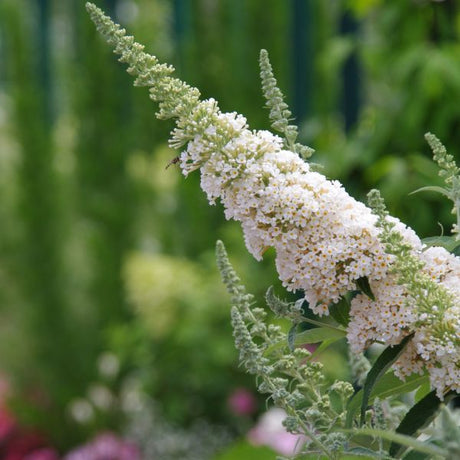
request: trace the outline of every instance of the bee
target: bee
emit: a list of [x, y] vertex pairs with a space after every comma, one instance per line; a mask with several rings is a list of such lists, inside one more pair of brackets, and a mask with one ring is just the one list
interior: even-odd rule
[[179, 163], [180, 159], [180, 156], [177, 156], [171, 160], [166, 166], [165, 169], [168, 169], [171, 165]]

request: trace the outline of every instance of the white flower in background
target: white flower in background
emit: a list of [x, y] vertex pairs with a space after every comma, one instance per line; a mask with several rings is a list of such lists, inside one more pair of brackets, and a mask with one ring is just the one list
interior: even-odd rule
[[69, 405], [68, 409], [71, 416], [75, 421], [81, 424], [85, 424], [90, 422], [94, 416], [94, 411], [93, 407], [87, 400], [82, 398], [79, 398], [72, 401]]
[[115, 378], [118, 374], [120, 367], [120, 363], [118, 357], [114, 353], [108, 352], [103, 352], [99, 357], [97, 363], [99, 373], [102, 377], [106, 378], [111, 379]]
[[98, 383], [90, 385], [88, 392], [88, 397], [94, 406], [99, 409], [105, 411], [109, 409], [114, 402], [114, 396], [108, 387]]

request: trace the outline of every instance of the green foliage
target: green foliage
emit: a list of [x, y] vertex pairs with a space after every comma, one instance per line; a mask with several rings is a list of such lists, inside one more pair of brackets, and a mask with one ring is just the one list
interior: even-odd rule
[[[138, 375], [145, 391], [158, 401], [158, 406], [168, 419], [182, 425], [189, 425], [195, 418], [203, 417], [217, 423], [229, 415], [225, 400], [237, 387], [250, 387], [252, 380], [234, 368], [235, 352], [231, 337], [231, 327], [228, 320], [228, 312], [223, 301], [223, 289], [213, 268], [197, 264], [187, 259], [155, 254], [133, 253], [126, 259], [123, 272], [128, 297], [137, 314], [136, 322], [116, 326], [109, 332], [111, 345], [121, 360], [123, 368], [130, 374]], [[238, 431], [238, 419], [226, 421], [234, 431]]]
[[[191, 259], [202, 263], [204, 250], [217, 238], [224, 238], [252, 292], [262, 295], [261, 286], [273, 283], [272, 253], [259, 266], [244, 253], [238, 228], [224, 222], [220, 209], [210, 209], [198, 189], [198, 177], [179, 182], [173, 167], [163, 172], [174, 154], [158, 142], [170, 127], [159, 127], [144, 92], [132, 87], [112, 61], [109, 50], [98, 41], [80, 2], [50, 1], [48, 30], [39, 27], [37, 9], [26, 2], [6, 0], [2, 3], [0, 53], [6, 60], [1, 72], [1, 239], [2, 266], [0, 271], [2, 335], [2, 369], [11, 377], [14, 388], [46, 390], [40, 404], [44, 410], [35, 412], [36, 401], [19, 394], [17, 412], [53, 435], [63, 449], [89, 435], [68, 418], [67, 402], [81, 392], [94, 377], [96, 356], [108, 343], [117, 345], [129, 372], [140, 372], [153, 396], [165, 399], [170, 417], [183, 422], [196, 408], [191, 401], [200, 401], [199, 413], [229, 424], [222, 402], [234, 381], [248, 383], [235, 369], [229, 370], [232, 353], [224, 336], [230, 332], [221, 298], [205, 298], [204, 292], [214, 292], [193, 264], [197, 290], [178, 287]], [[447, 221], [449, 207], [429, 194], [406, 197], [409, 192], [427, 184], [444, 188], [420, 135], [429, 128], [438, 134], [451, 152], [459, 144], [456, 101], [460, 92], [458, 53], [458, 9], [450, 2], [353, 1], [335, 2], [310, 1], [315, 17], [312, 77], [315, 90], [311, 95], [309, 119], [300, 126], [298, 137], [324, 152], [320, 159], [329, 175], [342, 181], [358, 197], [377, 184], [396, 214], [422, 234], [439, 234], [438, 221]], [[252, 126], [269, 127], [262, 112], [254, 63], [261, 48], [270, 50], [280, 88], [288, 88], [286, 100], [292, 101], [290, 82], [291, 2], [244, 2], [236, 0], [181, 2], [138, 0], [138, 16], [121, 14], [128, 2], [111, 2], [118, 17], [160, 56], [174, 61], [181, 77], [199, 87], [204, 97], [215, 96], [224, 110], [236, 110], [247, 115]], [[363, 105], [357, 126], [345, 135], [341, 113], [341, 68], [352, 52], [360, 59]], [[152, 262], [152, 253], [167, 264], [174, 254], [177, 292], [164, 302], [154, 302], [146, 287], [139, 286], [146, 271], [145, 260]], [[295, 130], [266, 56], [265, 85], [276, 99], [271, 108], [292, 134]], [[277, 314], [297, 323], [304, 321], [299, 304], [274, 299], [273, 290], [266, 298]], [[297, 325], [292, 335], [294, 345], [339, 332], [330, 325], [304, 331]], [[359, 36], [343, 36], [338, 28], [344, 13], [352, 11], [360, 21]], [[152, 77], [170, 78], [166, 66], [157, 75], [142, 74], [145, 53], [138, 49], [133, 71], [139, 75], [138, 84], [149, 84]], [[390, 378], [388, 373], [375, 385], [369, 400], [388, 396], [378, 385]], [[444, 429], [433, 435], [436, 442], [453, 442]], [[344, 308], [332, 316], [343, 326], [348, 323]], [[457, 243], [450, 237], [435, 237], [446, 245], [453, 250]], [[36, 46], [44, 36], [55, 37], [44, 48]], [[177, 107], [165, 106], [163, 116], [172, 115]], [[315, 358], [330, 344], [326, 339], [318, 348]], [[436, 143], [437, 156], [451, 160]], [[127, 267], [131, 264], [133, 279], [127, 283]], [[160, 293], [161, 279], [150, 285]], [[287, 350], [287, 337], [276, 350]], [[367, 365], [358, 374], [366, 374]]]
[[215, 460], [233, 460], [237, 459], [246, 460], [276, 460], [277, 456], [272, 450], [266, 447], [253, 446], [247, 442], [239, 442], [228, 449], [223, 453], [215, 457]]
[[[3, 193], [9, 194], [16, 189], [12, 199], [14, 208], [5, 217], [13, 223], [2, 228], [3, 264], [13, 286], [13, 295], [6, 297], [3, 312], [12, 319], [10, 327], [19, 331], [16, 339], [1, 341], [2, 369], [9, 374], [14, 389], [11, 402], [22, 422], [33, 425], [40, 425], [47, 429], [57, 445], [63, 446], [76, 441], [79, 435], [66, 416], [66, 405], [72, 396], [81, 390], [91, 375], [91, 363], [84, 358], [91, 346], [79, 332], [89, 324], [74, 313], [69, 294], [64, 287], [67, 282], [64, 236], [68, 230], [68, 214], [61, 197], [67, 193], [55, 168], [57, 153], [51, 107], [52, 95], [49, 79], [51, 69], [50, 44], [46, 37], [50, 19], [41, 17], [41, 22], [31, 23], [22, 13], [26, 7], [24, 2], [6, 2], [1, 5], [1, 20], [5, 33], [4, 51], [8, 58], [9, 66], [5, 77], [9, 80], [11, 128], [20, 152]], [[41, 395], [34, 404], [25, 395], [35, 392]], [[33, 46], [37, 39], [40, 43], [38, 50]]]
[[[426, 375], [422, 376], [415, 374], [402, 381], [390, 372], [382, 376], [376, 382], [372, 389], [368, 398], [368, 404], [372, 404], [376, 398], [383, 400], [413, 391], [425, 384], [428, 380]], [[346, 427], [351, 428], [360, 407], [362, 407], [364, 391], [361, 388], [350, 400], [347, 407], [347, 414]], [[370, 371], [368, 367], [367, 372]]]
[[[416, 452], [430, 455], [434, 459], [441, 459], [446, 458], [447, 450], [418, 440], [411, 437], [379, 429], [362, 428], [353, 431], [353, 436], [358, 436], [362, 435], [369, 436], [376, 438], [378, 437], [413, 448]], [[392, 457], [384, 456], [383, 458], [394, 458]]]

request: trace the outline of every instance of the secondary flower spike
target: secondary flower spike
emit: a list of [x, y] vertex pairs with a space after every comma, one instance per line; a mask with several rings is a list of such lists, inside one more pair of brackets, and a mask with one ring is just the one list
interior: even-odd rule
[[[375, 296], [375, 301], [362, 294], [353, 299], [348, 336], [353, 351], [360, 351], [374, 342], [396, 343], [425, 323], [417, 304], [391, 270], [395, 256], [387, 253], [380, 237], [382, 229], [376, 225], [378, 218], [370, 209], [350, 196], [338, 181], [332, 181], [315, 171], [294, 152], [287, 149], [283, 139], [267, 131], [250, 130], [244, 117], [236, 113], [222, 113], [214, 99], [200, 100], [198, 90], [171, 76], [173, 67], [158, 62], [157, 58], [144, 52], [142, 46], [92, 4], [88, 3], [87, 8], [98, 29], [121, 56], [119, 60], [128, 64], [128, 72], [136, 77], [135, 85], [150, 87], [151, 98], [160, 103], [159, 118], [176, 118], [177, 127], [171, 132], [170, 147], [183, 148], [179, 164], [184, 175], [199, 169], [201, 173], [201, 186], [212, 205], [219, 199], [224, 206], [226, 218], [241, 222], [247, 248], [258, 261], [268, 247], [275, 247], [277, 269], [284, 286], [289, 290], [302, 290], [312, 310], [319, 315], [328, 314], [329, 304], [337, 302], [346, 292], [357, 289], [357, 282], [366, 276]], [[400, 372], [401, 376], [427, 368], [431, 375], [442, 365], [433, 353], [428, 353], [417, 341], [409, 365]], [[422, 254], [422, 243], [415, 233], [396, 219], [387, 217], [414, 256], [420, 258]], [[426, 270], [439, 283], [444, 282], [433, 267], [433, 258], [425, 257]], [[441, 396], [447, 385], [433, 376], [432, 382]], [[460, 375], [455, 374], [449, 381], [449, 388], [460, 389]], [[454, 258], [455, 272], [460, 273], [458, 259]], [[437, 248], [447, 258], [447, 251]]]

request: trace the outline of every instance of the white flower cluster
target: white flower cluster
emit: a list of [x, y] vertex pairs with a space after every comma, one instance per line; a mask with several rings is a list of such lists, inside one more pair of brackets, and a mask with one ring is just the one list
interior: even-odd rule
[[[427, 369], [433, 386], [441, 397], [448, 388], [460, 391], [460, 259], [441, 248], [424, 248], [415, 233], [393, 218], [395, 229], [411, 247], [410, 260], [415, 260], [413, 274], [418, 270], [420, 259], [425, 263], [420, 283], [412, 283], [418, 291], [411, 290], [410, 279], [405, 286], [398, 284], [403, 270], [392, 274], [392, 267], [399, 263], [398, 252], [388, 255], [379, 237], [384, 234], [376, 222], [382, 223], [366, 206], [349, 196], [339, 182], [329, 180], [309, 167], [297, 154], [285, 149], [282, 139], [266, 131], [250, 131], [244, 117], [235, 113], [221, 113], [215, 100], [199, 101], [199, 91], [170, 75], [174, 68], [159, 63], [157, 58], [144, 52], [143, 47], [93, 5], [88, 3], [87, 8], [98, 29], [121, 56], [120, 60], [129, 64], [128, 72], [137, 76], [135, 85], [150, 87], [150, 97], [160, 104], [159, 118], [177, 118], [177, 128], [172, 132], [171, 146], [177, 148], [187, 146], [180, 156], [180, 165], [184, 175], [201, 168], [201, 185], [212, 204], [219, 198], [224, 205], [226, 217], [241, 222], [248, 250], [259, 260], [268, 247], [275, 247], [277, 269], [284, 286], [290, 290], [303, 290], [310, 307], [318, 314], [329, 314], [329, 307], [366, 278], [375, 296], [374, 301], [362, 293], [352, 300], [348, 338], [353, 351], [361, 351], [373, 342], [398, 343], [403, 337], [413, 333], [414, 337], [395, 366], [397, 374], [402, 377]], [[271, 110], [271, 119], [286, 136], [290, 148], [296, 149], [297, 130], [289, 124], [289, 115], [272, 74], [267, 57], [263, 72], [264, 92]], [[427, 136], [448, 187], [448, 196], [457, 199], [460, 193], [454, 183], [460, 173], [451, 156], [433, 135]], [[433, 286], [433, 292], [420, 292], [421, 286]]]
[[[449, 389], [460, 391], [459, 343], [460, 335], [460, 303], [455, 303], [442, 311], [440, 306], [433, 306], [431, 312], [420, 311], [417, 300], [409, 296], [405, 287], [397, 283], [397, 276], [389, 274], [385, 279], [370, 284], [376, 300], [374, 300], [361, 293], [352, 300], [351, 319], [348, 329], [348, 339], [353, 352], [361, 352], [373, 343], [378, 342], [390, 345], [400, 343], [403, 338], [411, 333], [416, 333], [398, 361], [394, 365], [395, 373], [402, 379], [414, 373], [422, 374], [427, 369], [432, 387], [437, 390], [438, 396], [442, 398], [444, 392]], [[423, 248], [419, 240], [406, 230], [404, 234], [412, 243], [415, 252], [425, 264], [424, 270], [434, 281], [442, 286], [458, 300], [460, 296], [460, 260], [441, 247]]]
[[[350, 313], [351, 319], [347, 333], [347, 337], [352, 351], [357, 353], [363, 351], [371, 344], [377, 342], [392, 345], [400, 343], [403, 338], [412, 332], [413, 326], [418, 318], [413, 300], [408, 297], [406, 289], [398, 283], [397, 275], [387, 273], [379, 280], [370, 280], [370, 286], [375, 298], [374, 301], [364, 294], [357, 295], [352, 301]], [[421, 253], [423, 246], [420, 240], [413, 230], [407, 227], [395, 218], [388, 216], [387, 220], [394, 224], [394, 229], [402, 235], [405, 241], [409, 243], [415, 253]]]
[[212, 204], [219, 197], [225, 208], [226, 218], [241, 221], [248, 250], [259, 260], [268, 247], [275, 247], [277, 268], [284, 285], [291, 290], [302, 289], [309, 304], [316, 313], [323, 314], [328, 312], [328, 304], [336, 302], [348, 291], [356, 288], [356, 280], [365, 276], [372, 280], [380, 280], [386, 276], [389, 260], [378, 238], [379, 231], [375, 226], [376, 218], [366, 206], [350, 197], [338, 181], [329, 181], [319, 173], [311, 171], [308, 165], [296, 154], [283, 149], [282, 139], [266, 131], [249, 131], [244, 118], [235, 114], [217, 114], [209, 101], [202, 104], [209, 107], [209, 118], [213, 118], [213, 124], [196, 132], [181, 156], [181, 165], [184, 175], [201, 166], [201, 185]]
[[452, 305], [442, 306], [433, 305], [430, 312], [420, 312], [418, 325], [412, 342], [412, 347], [406, 349], [400, 360], [396, 365], [396, 371], [399, 376], [403, 377], [410, 374], [411, 366], [419, 366], [415, 371], [421, 372], [419, 361], [423, 362], [430, 376], [431, 386], [437, 390], [437, 394], [441, 399], [444, 392], [448, 389], [460, 392], [460, 358], [459, 354], [460, 334], [460, 259], [442, 248], [438, 247], [430, 247], [420, 254], [421, 259], [425, 262], [425, 270], [433, 280], [445, 288], [452, 296], [454, 300]]
[[379, 342], [391, 345], [398, 344], [410, 331], [417, 318], [413, 305], [409, 305], [406, 291], [404, 287], [397, 284], [396, 276], [390, 275], [379, 283], [369, 283], [376, 300], [372, 300], [364, 294], [360, 294], [353, 299], [350, 313], [351, 319], [348, 329], [347, 336], [352, 352], [361, 352], [373, 343]]
[[[170, 144], [175, 146], [188, 144], [181, 156], [181, 168], [185, 175], [196, 169], [201, 168], [201, 185], [211, 203], [221, 200], [227, 218], [241, 221], [247, 248], [259, 260], [268, 247], [276, 248], [276, 267], [284, 286], [290, 290], [302, 290], [312, 310], [319, 315], [328, 314], [328, 306], [338, 301], [346, 292], [356, 289], [356, 282], [363, 277], [368, 278], [375, 300], [361, 293], [353, 299], [348, 334], [349, 343], [354, 352], [362, 351], [372, 343], [397, 344], [406, 336], [416, 331], [413, 340], [395, 366], [396, 372], [401, 378], [428, 368], [432, 383], [441, 396], [446, 388], [457, 388], [460, 384], [460, 373], [458, 369], [458, 349], [451, 338], [444, 343], [430, 333], [439, 315], [420, 314], [416, 302], [390, 271], [393, 256], [387, 255], [379, 238], [380, 231], [376, 226], [376, 218], [368, 208], [348, 195], [339, 182], [327, 180], [324, 176], [314, 171], [295, 153], [285, 150], [282, 139], [266, 131], [252, 131], [248, 129], [245, 118], [235, 113], [221, 114], [214, 99], [200, 102], [188, 120], [181, 120]], [[435, 280], [460, 297], [460, 260], [442, 248], [435, 247], [425, 250], [416, 234], [396, 219], [387, 217], [426, 265], [425, 271]], [[460, 331], [458, 312], [451, 309], [448, 313], [450, 331]]]

